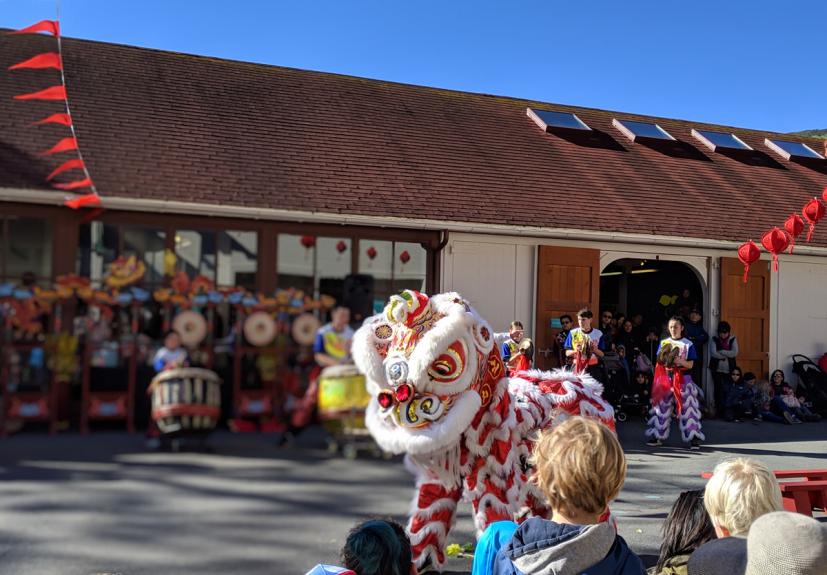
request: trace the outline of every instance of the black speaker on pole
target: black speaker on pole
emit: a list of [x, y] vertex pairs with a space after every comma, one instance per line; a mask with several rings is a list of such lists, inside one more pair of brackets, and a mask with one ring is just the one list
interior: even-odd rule
[[344, 281], [342, 297], [342, 305], [351, 309], [352, 320], [360, 323], [366, 318], [373, 315], [374, 287], [374, 278], [372, 275], [360, 274], [352, 274], [347, 276]]

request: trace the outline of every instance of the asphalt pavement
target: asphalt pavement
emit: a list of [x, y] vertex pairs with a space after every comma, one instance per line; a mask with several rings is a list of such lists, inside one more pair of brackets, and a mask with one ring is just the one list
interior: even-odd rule
[[[364, 453], [354, 461], [326, 453], [323, 430], [314, 427], [289, 448], [278, 448], [276, 435], [215, 433], [208, 441], [213, 453], [158, 453], [145, 450], [142, 436], [110, 432], [93, 433], [87, 436], [67, 433], [52, 437], [36, 433], [21, 433], [0, 442], [0, 574], [18, 575], [163, 574], [196, 574], [301, 575], [317, 562], [336, 562], [338, 551], [349, 528], [360, 520], [380, 515], [404, 522], [413, 492], [413, 481], [399, 458], [386, 460]], [[679, 491], [704, 487], [700, 474], [727, 456], [744, 455], [760, 458], [774, 468], [823, 468], [827, 463], [827, 422], [798, 425], [704, 422], [708, 440], [701, 451], [693, 452], [681, 446], [676, 432], [665, 446], [651, 449], [644, 444], [642, 420], [619, 423], [619, 434], [629, 461], [628, 481], [612, 509], [618, 519], [620, 532], [648, 564], [656, 557], [662, 521]], [[463, 504], [448, 542], [473, 543], [469, 504]], [[453, 558], [447, 568], [452, 572], [467, 572], [471, 561]]]

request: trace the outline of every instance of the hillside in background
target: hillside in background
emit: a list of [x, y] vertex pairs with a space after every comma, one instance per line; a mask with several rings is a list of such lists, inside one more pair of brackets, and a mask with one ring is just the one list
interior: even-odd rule
[[795, 132], [792, 134], [808, 137], [827, 139], [827, 128], [823, 129], [806, 130], [798, 132]]

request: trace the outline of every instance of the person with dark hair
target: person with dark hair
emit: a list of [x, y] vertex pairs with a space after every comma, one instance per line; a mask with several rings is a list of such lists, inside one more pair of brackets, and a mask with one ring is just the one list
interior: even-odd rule
[[717, 335], [710, 340], [710, 363], [709, 368], [712, 373], [714, 388], [714, 404], [719, 417], [723, 415], [726, 399], [729, 389], [729, 375], [736, 366], [736, 358], [739, 352], [738, 343], [735, 336], [731, 334], [731, 325], [725, 321], [721, 321], [718, 326]]
[[416, 575], [416, 569], [412, 562], [412, 554], [410, 541], [403, 527], [395, 521], [390, 520], [372, 519], [359, 524], [349, 532], [341, 552], [341, 560], [345, 568], [352, 570], [356, 575]]
[[739, 423], [746, 418], [751, 419], [758, 414], [753, 414], [753, 405], [755, 401], [756, 392], [755, 383], [755, 375], [749, 372], [743, 376], [740, 368], [736, 366], [731, 372], [727, 395], [725, 401], [725, 408], [724, 417], [726, 421], [732, 421]]
[[605, 379], [599, 365], [599, 359], [603, 357], [605, 349], [601, 345], [603, 333], [598, 329], [592, 328], [593, 312], [588, 308], [583, 308], [578, 312], [577, 317], [579, 327], [572, 329], [567, 337], [564, 346], [566, 350], [566, 356], [572, 358], [575, 372], [580, 373], [586, 371], [597, 380]]
[[687, 575], [687, 563], [692, 552], [703, 544], [716, 538], [715, 529], [704, 507], [704, 490], [700, 489], [681, 492], [673, 505], [662, 527], [663, 538], [657, 564], [647, 571], [648, 575]]
[[702, 382], [703, 364], [705, 346], [709, 340], [709, 336], [703, 325], [701, 309], [697, 307], [693, 307], [688, 314], [688, 320], [686, 323], [686, 338], [692, 342], [698, 357], [693, 367], [692, 372], [693, 381], [700, 386]]
[[669, 436], [673, 411], [676, 412], [683, 441], [690, 444], [691, 449], [696, 450], [700, 448], [700, 442], [705, 439], [701, 429], [701, 417], [698, 397], [700, 393], [691, 376], [691, 370], [697, 357], [692, 342], [683, 337], [685, 327], [684, 320], [679, 316], [673, 316], [668, 323], [669, 337], [661, 341], [657, 354], [657, 361], [652, 389], [650, 417], [646, 434], [649, 438], [647, 445], [658, 446]]
[[186, 366], [188, 362], [188, 354], [186, 349], [181, 346], [181, 341], [180, 336], [175, 330], [170, 330], [164, 334], [164, 345], [158, 350], [153, 358], [153, 366], [156, 372]]
[[570, 360], [566, 354], [565, 343], [573, 326], [573, 318], [568, 314], [562, 314], [559, 319], [562, 329], [555, 337], [555, 350], [558, 361], [558, 366], [561, 368], [571, 364]]

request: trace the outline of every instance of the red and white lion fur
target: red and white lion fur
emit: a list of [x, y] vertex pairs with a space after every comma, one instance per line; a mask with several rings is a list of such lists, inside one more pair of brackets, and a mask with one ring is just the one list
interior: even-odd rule
[[407, 527], [418, 569], [427, 566], [440, 570], [444, 566], [446, 538], [454, 523], [457, 504], [463, 496], [472, 503], [477, 537], [492, 522], [534, 515], [549, 516], [549, 512], [538, 489], [528, 479], [532, 472], [527, 463], [535, 433], [552, 425], [556, 418], [572, 414], [596, 417], [614, 430], [614, 410], [601, 398], [602, 386], [589, 376], [564, 371], [544, 372], [533, 370], [508, 378], [490, 326], [456, 292], [431, 296], [409, 290], [391, 298], [384, 312], [368, 319], [356, 333], [353, 343], [353, 357], [365, 376], [371, 400], [366, 413], [366, 425], [379, 446], [387, 452], [406, 455], [406, 461], [417, 477], [417, 490]]

